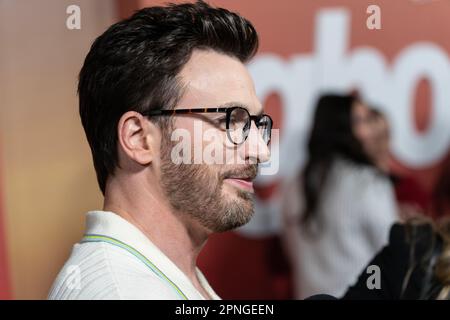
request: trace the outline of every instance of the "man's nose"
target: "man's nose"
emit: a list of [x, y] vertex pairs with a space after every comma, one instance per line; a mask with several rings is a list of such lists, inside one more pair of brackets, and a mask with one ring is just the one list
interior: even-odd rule
[[269, 148], [267, 144], [264, 140], [257, 127], [253, 120], [252, 120], [248, 136], [246, 140], [242, 146], [243, 158], [250, 163], [253, 164], [269, 161], [270, 159], [270, 152]]

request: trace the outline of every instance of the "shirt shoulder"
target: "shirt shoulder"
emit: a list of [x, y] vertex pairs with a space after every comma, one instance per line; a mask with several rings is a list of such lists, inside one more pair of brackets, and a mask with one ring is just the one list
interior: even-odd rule
[[166, 280], [159, 275], [136, 256], [124, 249], [105, 242], [75, 243], [71, 254], [56, 278], [49, 292], [48, 299], [53, 300], [116, 300], [143, 299], [148, 300], [171, 299], [180, 299], [173, 287], [168, 284]]

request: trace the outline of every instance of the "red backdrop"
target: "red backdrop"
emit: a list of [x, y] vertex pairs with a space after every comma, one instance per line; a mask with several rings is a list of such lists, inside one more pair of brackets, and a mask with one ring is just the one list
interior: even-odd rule
[[[274, 54], [287, 61], [297, 54], [314, 55], [317, 29], [316, 19], [319, 12], [324, 9], [346, 9], [351, 18], [347, 53], [359, 47], [374, 48], [382, 54], [389, 68], [401, 51], [411, 44], [425, 41], [438, 45], [448, 53], [450, 49], [450, 41], [446, 32], [450, 26], [450, 21], [446, 18], [450, 3], [445, 1], [434, 1], [386, 0], [371, 1], [326, 0], [320, 1], [304, 0], [259, 1], [224, 0], [210, 1], [215, 5], [239, 12], [254, 23], [261, 39], [259, 55]], [[274, 235], [256, 237], [247, 237], [241, 233], [230, 232], [212, 236], [199, 258], [199, 264], [213, 286], [223, 298], [258, 298], [263, 299], [276, 298], [289, 298], [291, 294], [289, 273], [278, 236]], [[425, 78], [417, 84], [413, 100], [413, 116], [411, 120], [417, 132], [426, 132], [429, 126], [430, 116], [433, 111], [432, 89], [429, 80]], [[441, 169], [440, 161], [414, 168], [398, 160], [393, 156], [393, 163], [397, 173], [411, 176], [427, 193], [431, 190]], [[277, 127], [283, 130], [283, 101], [275, 90], [272, 94], [266, 95], [263, 101], [267, 111], [273, 115]], [[126, 17], [135, 9], [162, 3], [166, 1], [142, 0], [140, 1], [119, 1], [120, 16]], [[378, 30], [370, 30], [365, 26], [368, 17], [367, 8], [374, 3], [381, 8], [382, 29]], [[262, 198], [269, 201], [278, 184], [276, 178], [273, 183], [262, 186], [257, 190]]]

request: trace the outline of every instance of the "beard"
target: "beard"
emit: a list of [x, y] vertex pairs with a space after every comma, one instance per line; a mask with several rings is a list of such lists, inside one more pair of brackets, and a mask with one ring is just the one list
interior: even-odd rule
[[252, 193], [230, 186], [237, 191], [227, 195], [223, 189], [225, 179], [232, 177], [256, 177], [258, 164], [237, 166], [223, 165], [189, 164], [176, 164], [172, 162], [171, 155], [172, 145], [170, 139], [165, 138], [161, 147], [161, 177], [160, 184], [171, 206], [177, 211], [188, 215], [212, 232], [225, 232], [241, 226], [249, 222], [253, 215], [254, 209], [253, 197]]

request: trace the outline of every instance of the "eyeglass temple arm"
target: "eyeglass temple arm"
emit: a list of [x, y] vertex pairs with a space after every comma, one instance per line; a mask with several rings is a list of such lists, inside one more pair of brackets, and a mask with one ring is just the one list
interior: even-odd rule
[[195, 108], [191, 109], [177, 109], [169, 110], [165, 109], [155, 110], [151, 110], [144, 113], [143, 114], [147, 116], [153, 116], [170, 115], [179, 114], [200, 113], [211, 113], [226, 112], [228, 108]]

